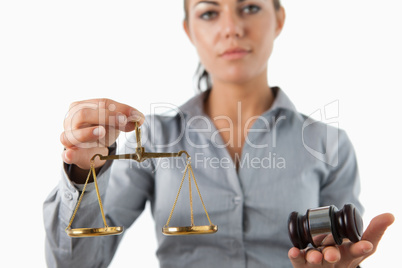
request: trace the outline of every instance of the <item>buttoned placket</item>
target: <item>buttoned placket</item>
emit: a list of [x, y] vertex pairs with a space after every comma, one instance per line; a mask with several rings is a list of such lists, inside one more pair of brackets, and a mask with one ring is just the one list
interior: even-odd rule
[[[236, 256], [243, 256], [242, 259], [245, 266], [246, 261], [245, 257], [244, 240], [244, 221], [243, 213], [244, 207], [244, 199], [243, 190], [241, 186], [240, 179], [238, 173], [237, 173], [235, 164], [227, 149], [216, 149], [216, 144], [223, 144], [223, 140], [221, 135], [216, 135], [216, 143], [214, 144], [211, 139], [212, 133], [216, 133], [218, 131], [210, 118], [207, 115], [203, 114], [201, 115], [207, 118], [212, 127], [210, 133], [206, 132], [200, 132], [199, 135], [204, 135], [206, 139], [210, 142], [210, 146], [214, 147], [216, 155], [219, 159], [230, 159], [230, 164], [228, 168], [220, 168], [220, 172], [222, 172], [224, 177], [226, 178], [230, 188], [233, 190], [234, 194], [232, 198], [232, 206], [234, 211], [235, 219], [231, 219], [230, 226], [226, 226], [226, 228], [230, 228], [230, 231], [232, 234], [233, 239], [228, 246], [231, 250], [236, 251]], [[200, 121], [194, 121], [193, 127], [202, 129], [204, 127]]]

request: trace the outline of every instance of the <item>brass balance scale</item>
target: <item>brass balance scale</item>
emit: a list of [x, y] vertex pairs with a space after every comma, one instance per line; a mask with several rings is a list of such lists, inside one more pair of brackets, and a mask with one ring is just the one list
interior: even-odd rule
[[[216, 233], [218, 229], [217, 225], [212, 224], [204, 203], [202, 199], [200, 191], [191, 166], [191, 156], [184, 150], [177, 153], [159, 153], [145, 152], [144, 148], [141, 144], [141, 131], [136, 122], [135, 131], [137, 143], [135, 154], [113, 155], [104, 156], [99, 154], [94, 155], [91, 159], [91, 167], [89, 172], [81, 194], [69, 223], [65, 231], [71, 237], [88, 237], [114, 235], [118, 235], [122, 233], [125, 227], [121, 226], [108, 226], [105, 217], [102, 202], [100, 197], [94, 164], [96, 157], [98, 157], [102, 160], [110, 160], [129, 159], [141, 162], [147, 159], [152, 158], [179, 157], [185, 154], [187, 162], [176, 198], [167, 221], [162, 230], [163, 235], [191, 235]], [[96, 191], [100, 209], [102, 216], [104, 227], [98, 228], [71, 228], [73, 222], [83, 197], [91, 175], [93, 176]], [[190, 204], [191, 212], [190, 210], [191, 225], [189, 226], [170, 227], [169, 225], [181, 190], [186, 176], [188, 173], [189, 194]], [[192, 180], [193, 180], [206, 215], [210, 225], [195, 226], [194, 222], [192, 200], [192, 193], [191, 188]]]

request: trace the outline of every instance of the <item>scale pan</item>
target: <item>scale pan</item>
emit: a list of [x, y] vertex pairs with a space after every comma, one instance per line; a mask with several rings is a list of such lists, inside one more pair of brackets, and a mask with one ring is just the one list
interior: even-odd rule
[[164, 227], [162, 228], [162, 232], [163, 234], [168, 236], [179, 235], [190, 235], [207, 234], [216, 233], [218, 229], [218, 225], [206, 225], [202, 226], [195, 226], [175, 227]]
[[82, 228], [70, 229], [66, 230], [66, 233], [71, 237], [90, 237], [99, 236], [114, 235], [118, 235], [122, 233], [124, 228], [122, 227], [124, 226], [120, 226], [116, 227], [112, 227], [94, 228]]

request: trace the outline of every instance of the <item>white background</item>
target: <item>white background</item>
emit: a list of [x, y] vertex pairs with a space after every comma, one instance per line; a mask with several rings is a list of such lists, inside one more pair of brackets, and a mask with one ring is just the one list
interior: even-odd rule
[[[179, 105], [194, 95], [192, 77], [198, 62], [195, 51], [182, 30], [182, 1], [91, 1], [87, 0], [53, 1], [36, 0], [32, 1], [5, 0], [0, 2], [0, 62], [1, 116], [1, 217], [0, 221], [1, 239], [0, 267], [45, 267], [42, 204], [48, 194], [57, 184], [60, 176], [62, 147], [59, 141], [63, 120], [70, 102], [95, 97], [108, 97], [133, 106], [145, 113], [150, 113], [150, 104], [163, 102]], [[400, 109], [402, 58], [401, 48], [402, 4], [397, 0], [340, 0], [336, 1], [320, 0], [301, 1], [289, 0], [283, 2], [287, 12], [286, 25], [276, 44], [269, 66], [270, 85], [279, 85], [291, 98], [302, 113], [310, 114], [334, 101], [339, 101], [339, 126], [347, 131], [356, 149], [362, 181], [361, 199], [367, 209], [364, 218], [366, 225], [372, 217], [383, 212], [393, 212], [397, 220], [383, 238], [376, 254], [366, 261], [364, 267], [378, 267], [397, 266], [400, 259], [398, 246], [401, 236], [402, 218], [400, 190], [401, 168], [401, 145]], [[111, 267], [132, 267], [141, 262], [141, 267], [157, 267], [156, 244], [152, 219], [148, 208], [125, 236]]]

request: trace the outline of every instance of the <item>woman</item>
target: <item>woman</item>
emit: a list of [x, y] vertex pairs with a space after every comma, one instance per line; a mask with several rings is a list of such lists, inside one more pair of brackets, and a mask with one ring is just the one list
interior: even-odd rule
[[[394, 221], [391, 214], [381, 215], [374, 219], [363, 235], [363, 241], [354, 244], [346, 243], [338, 247], [330, 246], [317, 250], [302, 251], [291, 247], [287, 234], [286, 218], [293, 209], [302, 212], [309, 208], [332, 204], [340, 207], [346, 203], [353, 203], [361, 209], [357, 196], [359, 189], [359, 181], [353, 149], [345, 133], [318, 123], [305, 126], [308, 118], [298, 113], [282, 90], [268, 86], [267, 65], [275, 38], [280, 34], [285, 20], [285, 13], [278, 0], [217, 0], [211, 1], [185, 0], [186, 17], [183, 24], [188, 37], [196, 48], [203, 68], [199, 84], [209, 88], [183, 105], [174, 117], [150, 116], [146, 118], [134, 108], [111, 100], [98, 99], [73, 103], [64, 123], [65, 129], [60, 139], [65, 149], [62, 155], [65, 167], [60, 185], [51, 194], [45, 203], [44, 210], [47, 235], [46, 251], [48, 266], [83, 267], [103, 267], [109, 264], [122, 236], [80, 239], [71, 239], [63, 232], [70, 218], [89, 168], [89, 160], [96, 152], [104, 155], [117, 153], [113, 145], [120, 131], [133, 131], [135, 120], [141, 124], [147, 141], [142, 144], [150, 152], [177, 152], [184, 149], [191, 155], [195, 174], [212, 221], [220, 227], [215, 235], [191, 237], [166, 237], [159, 233], [169, 215], [171, 204], [168, 200], [174, 200], [179, 184], [184, 163], [169, 161], [166, 166], [154, 159], [143, 165], [121, 160], [113, 163], [97, 160], [98, 178], [107, 218], [110, 225], [129, 227], [141, 213], [147, 200], [151, 202], [158, 238], [158, 257], [162, 267], [292, 267], [356, 267], [365, 258], [373, 253], [384, 231]], [[101, 226], [95, 192], [90, 188], [82, 202], [75, 221], [76, 226]], [[178, 204], [172, 224], [182, 224], [187, 218], [186, 206]], [[118, 154], [134, 152], [134, 145], [128, 142], [120, 146]], [[305, 146], [320, 152], [327, 151], [322, 159], [315, 157]], [[202, 220], [202, 208], [195, 218]], [[327, 137], [337, 137], [327, 141]]]

